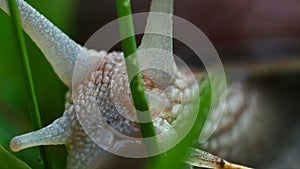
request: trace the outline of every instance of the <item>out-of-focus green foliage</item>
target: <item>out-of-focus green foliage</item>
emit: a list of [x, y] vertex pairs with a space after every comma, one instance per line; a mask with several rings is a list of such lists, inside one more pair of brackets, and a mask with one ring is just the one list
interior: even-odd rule
[[[10, 18], [0, 9], [0, 103], [0, 144], [1, 144], [8, 149], [9, 142], [12, 137], [16, 135], [31, 131], [32, 129], [31, 123], [28, 119], [28, 113], [27, 102], [24, 95], [25, 91], [23, 74], [21, 71], [21, 65], [17, 50], [17, 44], [14, 37]], [[64, 109], [64, 105], [65, 99], [64, 95], [66, 88], [58, 78], [40, 51], [30, 39], [26, 35], [26, 42], [34, 79], [38, 101], [44, 126], [52, 122], [53, 120], [61, 115]], [[29, 3], [36, 9], [45, 16], [66, 33], [71, 36], [72, 28], [72, 22], [75, 18], [72, 18], [73, 10], [76, 9], [76, 1], [67, 0], [65, 1], [54, 0], [50, 1], [26, 1]], [[39, 162], [36, 148], [31, 148], [29, 149], [13, 154], [25, 161], [33, 168], [41, 168]], [[63, 147], [50, 147], [50, 155], [57, 157], [52, 160], [55, 168], [65, 168], [65, 151]], [[0, 157], [0, 163], [3, 161]]]
[[0, 159], [4, 161], [0, 163], [0, 168], [11, 169], [30, 169], [30, 168], [27, 164], [20, 160], [15, 157], [6, 150], [0, 145]]

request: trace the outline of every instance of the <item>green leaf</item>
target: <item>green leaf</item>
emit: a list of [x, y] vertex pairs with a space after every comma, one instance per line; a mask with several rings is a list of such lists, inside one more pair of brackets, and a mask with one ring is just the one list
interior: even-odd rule
[[0, 164], [0, 168], [11, 169], [30, 169], [30, 167], [24, 162], [15, 157], [2, 147], [2, 145], [0, 145], [0, 160], [1, 160]]

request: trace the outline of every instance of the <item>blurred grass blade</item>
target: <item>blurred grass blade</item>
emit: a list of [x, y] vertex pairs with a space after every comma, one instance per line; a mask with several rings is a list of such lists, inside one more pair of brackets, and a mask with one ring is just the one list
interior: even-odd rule
[[[21, 22], [18, 9], [16, 0], [8, 0], [8, 3], [13, 22], [13, 27], [15, 31], [16, 36], [20, 52], [20, 54], [22, 62], [22, 70], [23, 70], [26, 83], [25, 84], [27, 93], [28, 103], [30, 111], [29, 110], [30, 114], [33, 124], [35, 130], [42, 128], [42, 124], [39, 110], [35, 92], [33, 80], [28, 56], [25, 42], [24, 37], [21, 26]], [[50, 163], [48, 163], [48, 159], [46, 151], [44, 147], [40, 147], [40, 150], [44, 165], [45, 168], [50, 168]]]
[[2, 169], [30, 169], [30, 167], [24, 162], [20, 160], [15, 157], [2, 147], [2, 145], [0, 145], [0, 160], [1, 158], [0, 167]]

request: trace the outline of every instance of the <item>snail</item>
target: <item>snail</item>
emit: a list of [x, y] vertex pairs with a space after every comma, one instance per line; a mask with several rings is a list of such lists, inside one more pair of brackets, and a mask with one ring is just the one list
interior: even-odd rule
[[[115, 134], [117, 132], [127, 136], [140, 137], [140, 129], [135, 121], [134, 108], [131, 100], [131, 96], [124, 58], [122, 52], [113, 52], [97, 51], [83, 47], [72, 40], [49, 21], [23, 0], [17, 0], [23, 28], [42, 51], [59, 77], [72, 91], [67, 100], [66, 109], [61, 117], [57, 119], [51, 124], [39, 130], [12, 138], [10, 146], [13, 151], [19, 151], [26, 148], [42, 145], [65, 145], [68, 151], [67, 168], [75, 169], [80, 168], [103, 168], [116, 157], [107, 151], [113, 149], [123, 150], [132, 144], [132, 140], [127, 140]], [[198, 99], [197, 83], [180, 71], [171, 55], [167, 55], [164, 59], [157, 59], [151, 62], [152, 66], [164, 64], [172, 76], [159, 71], [144, 70], [142, 74], [155, 129], [159, 135], [158, 143], [166, 143], [171, 138], [176, 137], [186, 130], [184, 124], [195, 111], [191, 105]], [[215, 168], [248, 168], [232, 164], [218, 157], [195, 148], [191, 148], [190, 155], [185, 162], [193, 166]], [[172, 38], [148, 34], [143, 37], [140, 49], [144, 49], [159, 46], [168, 52], [172, 52]], [[172, 14], [173, 8], [173, 0], [152, 0], [151, 11], [156, 11]], [[230, 102], [238, 104], [226, 109], [224, 113], [235, 112], [243, 106], [245, 102], [238, 102], [234, 99]], [[162, 31], [172, 36], [172, 21], [170, 17], [164, 24]], [[6, 1], [0, 0], [0, 6], [5, 12], [9, 13]], [[149, 17], [146, 29], [151, 29], [150, 23], [155, 21]], [[222, 106], [214, 109], [212, 113], [217, 115]], [[208, 127], [205, 132], [209, 135], [213, 129]], [[147, 58], [140, 60], [141, 64], [147, 64]], [[238, 92], [237, 97], [243, 97], [243, 92]], [[83, 76], [75, 77], [74, 72], [78, 73]], [[231, 93], [223, 93], [223, 99]], [[84, 128], [83, 123], [91, 124]], [[96, 141], [101, 141], [101, 147]], [[236, 90], [230, 90], [234, 94]], [[238, 89], [233, 85], [233, 89]], [[113, 130], [108, 130], [109, 126]]]

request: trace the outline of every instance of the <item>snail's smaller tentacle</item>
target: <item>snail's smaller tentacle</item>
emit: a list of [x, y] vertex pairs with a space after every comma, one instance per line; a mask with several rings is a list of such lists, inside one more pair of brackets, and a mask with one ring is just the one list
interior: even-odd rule
[[[162, 69], [169, 73], [173, 74], [176, 69], [176, 65], [172, 54], [173, 50], [173, 42], [172, 38], [173, 28], [172, 24], [173, 4], [173, 0], [152, 0], [150, 12], [148, 16], [147, 23], [145, 29], [144, 35], [141, 43], [139, 47], [139, 59], [141, 64], [141, 68], [157, 68]], [[151, 52], [151, 49], [155, 49], [155, 52]]]
[[[145, 34], [143, 37], [141, 44], [139, 48], [147, 49], [148, 48], [157, 48], [172, 52], [173, 47], [172, 42], [172, 33], [173, 29], [172, 24], [173, 2], [173, 0], [152, 0], [150, 12], [148, 17], [147, 24], [145, 28]], [[173, 57], [174, 56], [169, 56], [171, 57], [167, 59], [172, 59]]]
[[51, 124], [39, 130], [35, 131], [22, 135], [13, 138], [10, 143], [10, 147], [12, 151], [19, 151], [23, 149], [35, 146], [46, 145], [57, 145], [66, 144], [69, 140], [71, 136], [72, 132], [72, 126], [70, 118], [75, 118], [75, 116], [71, 116], [67, 114], [73, 113], [69, 111], [73, 108], [71, 106], [71, 109], [67, 109], [62, 117], [61, 117], [56, 120]]

